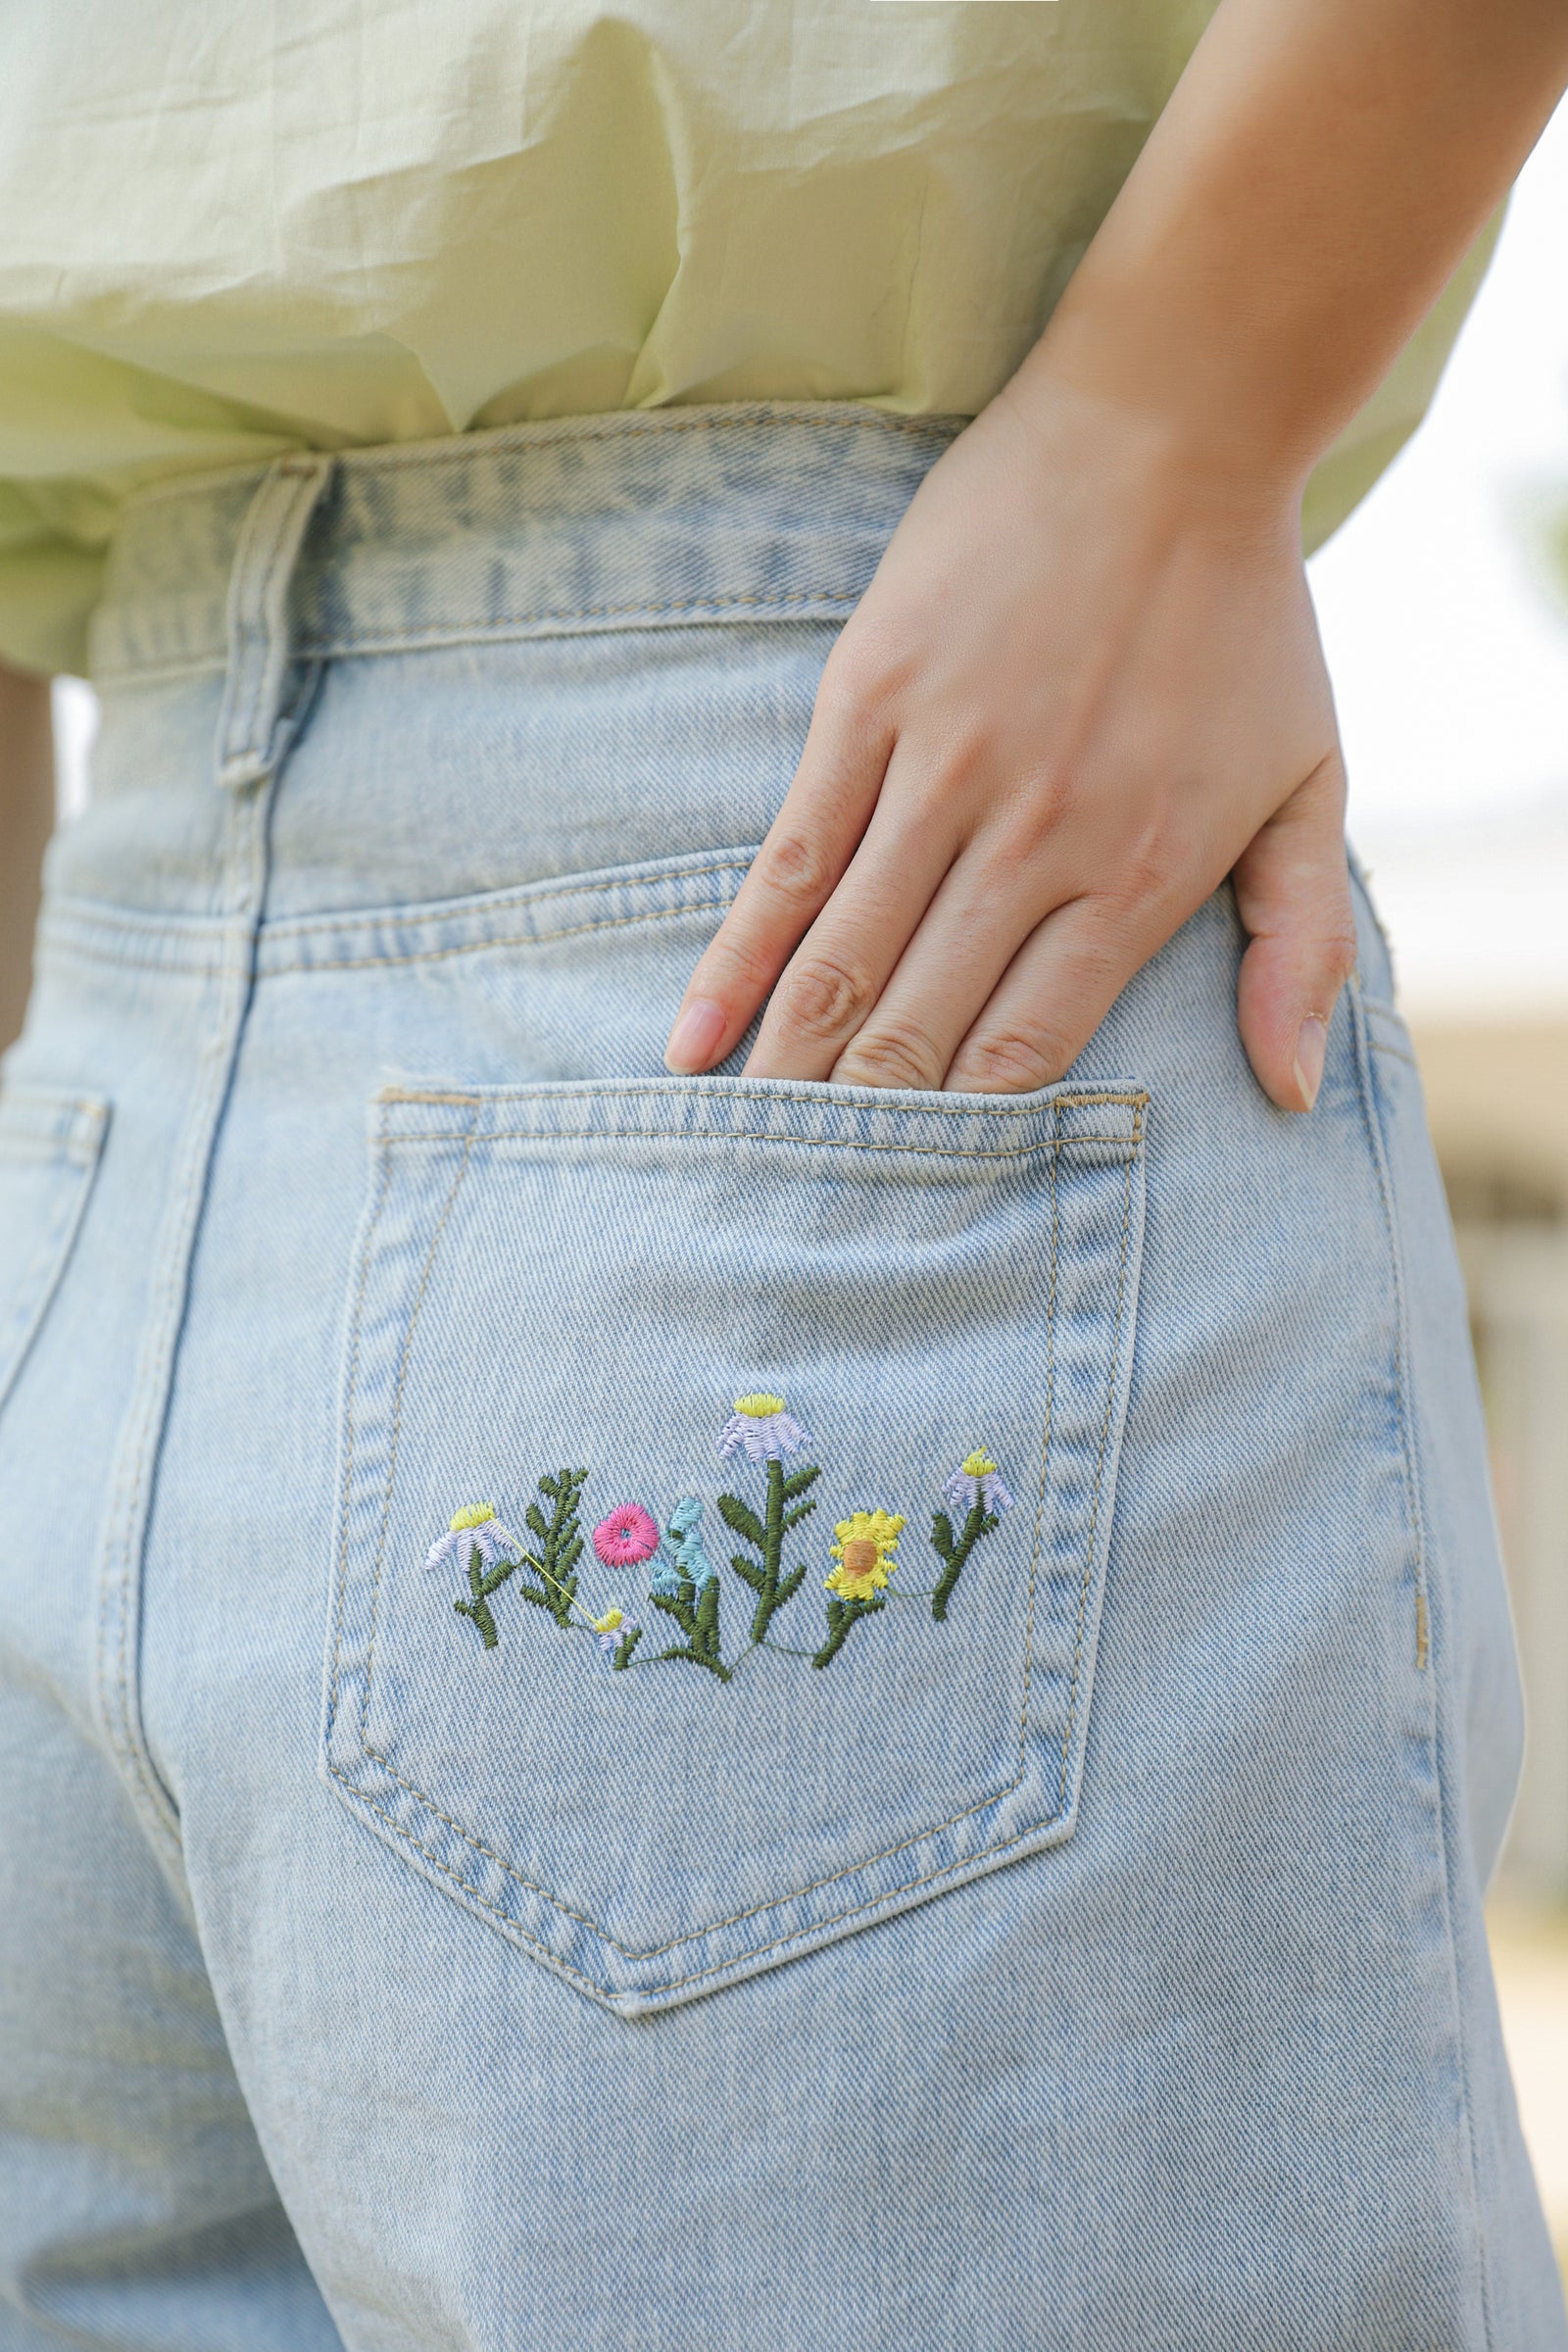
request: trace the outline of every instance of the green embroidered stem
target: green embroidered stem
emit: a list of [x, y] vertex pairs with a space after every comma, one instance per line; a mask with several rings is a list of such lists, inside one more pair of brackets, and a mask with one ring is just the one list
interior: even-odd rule
[[807, 1465], [786, 1478], [780, 1459], [771, 1456], [766, 1463], [768, 1491], [765, 1525], [739, 1496], [727, 1494], [718, 1495], [718, 1508], [727, 1525], [760, 1554], [760, 1564], [731, 1554], [731, 1565], [758, 1596], [751, 1629], [752, 1644], [761, 1643], [774, 1615], [798, 1592], [808, 1570], [803, 1562], [788, 1577], [781, 1574], [784, 1537], [813, 1512], [816, 1500], [797, 1501], [820, 1476], [819, 1466]]
[[642, 1627], [634, 1627], [622, 1637], [612, 1657], [612, 1671], [623, 1671], [630, 1663], [641, 1637]]
[[564, 1468], [554, 1476], [541, 1475], [536, 1485], [553, 1506], [548, 1523], [536, 1502], [528, 1503], [525, 1521], [543, 1555], [524, 1554], [524, 1564], [542, 1579], [543, 1591], [525, 1584], [519, 1588], [526, 1597], [550, 1609], [560, 1627], [569, 1626], [578, 1584], [575, 1568], [583, 1547], [576, 1510], [588, 1471]]
[[730, 1669], [723, 1664], [720, 1652], [719, 1612], [719, 1588], [716, 1576], [710, 1576], [703, 1586], [700, 1597], [692, 1580], [682, 1578], [677, 1594], [653, 1593], [654, 1605], [672, 1618], [688, 1638], [684, 1644], [673, 1645], [658, 1653], [661, 1659], [684, 1659], [706, 1668], [723, 1682], [730, 1680]]
[[813, 1667], [824, 1668], [836, 1657], [854, 1627], [860, 1619], [883, 1610], [886, 1604], [883, 1596], [879, 1595], [865, 1601], [843, 1601], [831, 1596], [827, 1604], [828, 1639], [810, 1659]]
[[488, 1602], [489, 1596], [514, 1574], [519, 1563], [513, 1561], [502, 1561], [486, 1576], [483, 1571], [480, 1551], [476, 1545], [471, 1547], [467, 1573], [471, 1592], [470, 1598], [457, 1597], [454, 1602], [455, 1611], [470, 1618], [476, 1626], [487, 1650], [498, 1646], [499, 1637]]
[[960, 1574], [978, 1541], [1000, 1526], [1000, 1516], [988, 1513], [983, 1500], [978, 1495], [967, 1516], [961, 1537], [956, 1539], [951, 1520], [945, 1511], [938, 1509], [934, 1514], [931, 1544], [945, 1567], [932, 1596], [932, 1617], [939, 1622], [946, 1621], [948, 1604]]

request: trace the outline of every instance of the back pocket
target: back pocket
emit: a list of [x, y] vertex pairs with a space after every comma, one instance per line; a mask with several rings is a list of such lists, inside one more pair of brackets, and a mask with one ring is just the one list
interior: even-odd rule
[[110, 1111], [103, 1102], [43, 1088], [8, 1086], [0, 1096], [0, 1411], [4, 1408], [40, 1325], [68, 1258], [101, 1151]]
[[985, 1101], [791, 1083], [713, 1079], [390, 1092], [376, 1105], [370, 1192], [352, 1287], [338, 1554], [324, 1714], [324, 1771], [365, 1824], [495, 1930], [625, 2016], [676, 2004], [799, 1955], [1069, 1836], [1075, 1815], [1133, 1330], [1143, 1212], [1144, 1094], [1129, 1084]]

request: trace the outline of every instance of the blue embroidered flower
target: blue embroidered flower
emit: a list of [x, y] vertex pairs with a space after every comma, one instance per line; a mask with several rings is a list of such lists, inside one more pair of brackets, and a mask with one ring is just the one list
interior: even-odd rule
[[987, 1513], [1000, 1517], [1013, 1506], [1013, 1498], [998, 1471], [998, 1465], [985, 1448], [976, 1448], [947, 1480], [943, 1490], [944, 1498], [955, 1511], [969, 1512], [978, 1502]]
[[668, 1552], [662, 1544], [654, 1568], [650, 1591], [656, 1595], [677, 1596], [683, 1581], [702, 1588], [716, 1575], [708, 1557], [701, 1533], [704, 1505], [697, 1497], [682, 1497], [671, 1517], [667, 1533], [671, 1547]]
[[476, 1503], [459, 1510], [451, 1518], [448, 1531], [431, 1545], [424, 1562], [428, 1569], [440, 1568], [450, 1561], [466, 1572], [471, 1551], [477, 1548], [484, 1570], [493, 1570], [500, 1561], [516, 1561], [522, 1549], [514, 1536], [498, 1520], [492, 1503]]
[[803, 1450], [811, 1441], [808, 1431], [787, 1412], [784, 1397], [760, 1391], [737, 1398], [732, 1415], [727, 1419], [716, 1443], [719, 1455], [726, 1458], [743, 1449], [751, 1462], [781, 1461]]

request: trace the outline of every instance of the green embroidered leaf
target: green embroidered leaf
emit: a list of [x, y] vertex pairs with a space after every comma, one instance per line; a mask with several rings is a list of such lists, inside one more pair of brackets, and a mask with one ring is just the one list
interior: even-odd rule
[[843, 1602], [833, 1597], [829, 1598], [826, 1611], [829, 1632], [827, 1641], [813, 1656], [811, 1661], [813, 1668], [825, 1668], [838, 1654], [854, 1626], [863, 1618], [883, 1610], [886, 1604], [883, 1596], [878, 1595], [866, 1601]]
[[818, 1465], [807, 1465], [783, 1480], [781, 1490], [784, 1499], [790, 1499], [803, 1493], [822, 1474]]
[[814, 1497], [784, 1514], [781, 1521], [781, 1531], [786, 1532], [793, 1529], [810, 1515], [816, 1507], [816, 1501]]
[[525, 1522], [530, 1532], [541, 1544], [547, 1544], [549, 1539], [548, 1526], [536, 1502], [530, 1500], [525, 1509]]
[[730, 1563], [733, 1568], [754, 1591], [761, 1592], [765, 1581], [763, 1571], [741, 1555], [731, 1555]]
[[717, 1497], [719, 1510], [726, 1523], [760, 1552], [766, 1550], [766, 1537], [762, 1524], [755, 1512], [740, 1497], [724, 1493]]
[[777, 1605], [781, 1607], [786, 1602], [799, 1591], [808, 1572], [807, 1563], [801, 1563], [794, 1572], [780, 1584], [776, 1597]]
[[955, 1536], [951, 1520], [945, 1511], [938, 1509], [934, 1514], [931, 1542], [939, 1556], [945, 1561], [951, 1557], [955, 1544]]
[[629, 1664], [640, 1640], [642, 1629], [636, 1626], [621, 1638], [612, 1659], [613, 1671], [623, 1671]]
[[695, 1614], [691, 1597], [693, 1587], [683, 1585], [681, 1597], [660, 1593], [653, 1594], [654, 1605], [672, 1618], [687, 1635], [691, 1636], [695, 1629]]

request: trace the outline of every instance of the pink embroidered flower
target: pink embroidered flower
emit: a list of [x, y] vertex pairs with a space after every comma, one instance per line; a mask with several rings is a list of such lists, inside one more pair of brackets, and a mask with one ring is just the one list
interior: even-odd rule
[[592, 1538], [594, 1548], [601, 1562], [608, 1567], [622, 1568], [638, 1565], [653, 1556], [659, 1545], [660, 1532], [654, 1519], [641, 1504], [623, 1501], [593, 1529]]

